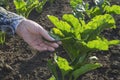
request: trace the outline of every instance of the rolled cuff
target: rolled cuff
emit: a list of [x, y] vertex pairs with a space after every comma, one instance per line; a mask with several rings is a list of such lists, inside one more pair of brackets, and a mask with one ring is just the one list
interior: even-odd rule
[[15, 33], [18, 26], [25, 18], [21, 17], [23, 18], [20, 17], [15, 18], [17, 19], [13, 19], [13, 23], [12, 21], [11, 25], [14, 29]]
[[9, 34], [15, 34], [16, 30], [18, 26], [22, 21], [22, 20], [26, 19], [24, 17], [9, 11], [5, 10], [4, 8], [0, 7], [0, 28], [3, 32], [4, 31]]

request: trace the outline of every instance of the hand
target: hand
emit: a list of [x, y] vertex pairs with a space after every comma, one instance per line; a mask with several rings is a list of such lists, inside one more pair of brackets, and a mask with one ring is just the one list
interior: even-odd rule
[[56, 41], [51, 37], [50, 37], [48, 33], [45, 29], [35, 22], [31, 20], [26, 19], [22, 21], [18, 26], [16, 30], [16, 33], [23, 38], [25, 42], [27, 42], [30, 46], [39, 51], [48, 51], [46, 50], [50, 51], [54, 51], [56, 47], [57, 48], [59, 45], [60, 44], [56, 42], [52, 42], [52, 41]]

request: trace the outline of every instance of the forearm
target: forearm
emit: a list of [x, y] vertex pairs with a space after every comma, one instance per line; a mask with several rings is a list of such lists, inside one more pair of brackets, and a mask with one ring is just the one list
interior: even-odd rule
[[24, 17], [18, 15], [14, 13], [8, 11], [1, 7], [0, 8], [0, 30], [3, 31], [4, 31], [9, 34], [14, 34], [19, 24], [21, 23], [24, 18]]

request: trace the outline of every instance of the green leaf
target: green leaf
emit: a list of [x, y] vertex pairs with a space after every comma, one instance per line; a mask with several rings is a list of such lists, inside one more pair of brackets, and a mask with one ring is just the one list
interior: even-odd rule
[[61, 70], [64, 77], [70, 70], [74, 69], [69, 65], [69, 62], [64, 58], [57, 56], [57, 58], [55, 60], [58, 66]]
[[108, 50], [109, 46], [107, 39], [102, 39], [98, 38], [97, 40], [93, 40], [88, 42], [87, 45], [89, 48], [93, 49], [104, 50]]
[[49, 69], [53, 72], [52, 73], [57, 80], [58, 80], [58, 76], [56, 68], [57, 64], [52, 63], [52, 61], [50, 60], [48, 60], [48, 64], [47, 64]]
[[105, 9], [106, 13], [111, 14], [120, 14], [120, 6], [118, 5], [115, 5], [111, 6], [106, 6]]
[[62, 18], [64, 20], [73, 27], [71, 28], [73, 29], [71, 29], [77, 39], [81, 39], [80, 35], [80, 31], [81, 33], [83, 31], [83, 27], [81, 26], [80, 21], [71, 14], [64, 14]]
[[62, 38], [65, 37], [63, 33], [58, 29], [57, 28], [53, 28], [49, 33], [49, 35], [55, 39], [56, 41], [60, 41], [64, 39]]
[[44, 5], [46, 4], [48, 0], [43, 0], [40, 2], [39, 3], [36, 8], [36, 11], [39, 13], [41, 13]]
[[[115, 26], [115, 21], [113, 17], [111, 15], [107, 14], [103, 15], [99, 15], [95, 17], [87, 24], [86, 29], [95, 29], [99, 27], [105, 28], [103, 27], [108, 28], [115, 28], [114, 24]], [[102, 25], [106, 24], [105, 25], [105, 26]]]
[[38, 10], [38, 11], [42, 12], [41, 11], [46, 2], [46, 0], [42, 0], [42, 2], [39, 2], [39, 0], [14, 0], [14, 4], [16, 8], [18, 14], [19, 14], [27, 18], [28, 18], [28, 17], [32, 10], [37, 8]]
[[109, 45], [113, 45], [120, 44], [120, 40], [112, 40], [108, 42]]
[[84, 74], [89, 71], [93, 70], [102, 66], [100, 63], [94, 63], [96, 64], [89, 63], [91, 64], [86, 64], [78, 69], [75, 70], [72, 74], [74, 78], [74, 79], [71, 80], [76, 80], [80, 75]]
[[79, 46], [76, 46], [78, 45], [74, 43], [76, 42], [74, 38], [70, 38], [70, 39], [63, 40], [62, 43], [62, 44], [64, 48], [68, 54], [72, 62], [76, 57], [77, 56], [79, 55], [79, 48], [80, 50]]
[[115, 24], [115, 20], [114, 19], [111, 15], [107, 14], [103, 15], [100, 15], [95, 17], [89, 22], [88, 23], [84, 29], [83, 33], [81, 35], [82, 39], [86, 40], [84, 41], [89, 41], [97, 38], [95, 37], [99, 35], [100, 35], [101, 32], [106, 28], [116, 28]]
[[96, 7], [92, 7], [89, 11], [88, 9], [88, 12], [91, 17], [92, 18], [98, 15], [101, 15], [103, 13], [99, 10], [101, 9], [97, 6]]
[[64, 36], [68, 37], [72, 34], [71, 27], [67, 22], [63, 21], [58, 19], [57, 17], [48, 15], [49, 20], [64, 34]]
[[53, 75], [48, 79], [51, 80], [56, 80], [54, 76]]
[[72, 27], [74, 29], [78, 29], [80, 33], [81, 30], [82, 32], [82, 27], [78, 19], [71, 14], [64, 14], [62, 18], [64, 20], [69, 23]]
[[55, 28], [52, 29], [54, 34], [61, 36], [59, 37], [64, 37], [64, 35], [59, 29]]
[[[85, 4], [83, 0], [70, 0], [70, 4], [73, 9], [73, 15], [71, 14], [65, 14], [62, 16], [62, 20], [59, 20], [57, 17], [53, 16], [48, 16], [48, 17], [52, 23], [57, 27], [55, 28], [53, 28], [53, 34], [57, 35], [58, 37], [62, 42], [63, 47], [67, 53], [70, 59], [70, 62], [67, 61], [67, 59], [60, 57], [56, 57], [55, 59], [58, 69], [55, 70], [59, 70], [61, 75], [59, 77], [58, 73], [56, 73], [60, 80], [64, 79], [67, 75], [70, 80], [76, 80], [80, 75], [84, 74], [89, 71], [93, 70], [102, 66], [100, 63], [92, 62], [89, 61], [89, 56], [91, 56], [91, 52], [98, 50], [108, 50], [110, 45], [115, 45], [120, 43], [120, 40], [111, 40], [109, 41], [102, 36], [101, 32], [107, 28], [116, 28], [115, 24], [116, 24], [114, 19], [111, 15], [111, 13], [119, 14], [119, 10], [120, 8], [115, 6], [109, 6], [108, 8], [109, 3], [107, 3], [107, 0], [94, 0], [96, 5], [86, 4]], [[116, 10], [114, 9], [117, 8]], [[110, 9], [111, 7], [111, 11]], [[70, 74], [70, 78], [69, 76]]]
[[77, 5], [82, 3], [84, 1], [82, 0], [70, 0], [70, 3], [71, 7], [75, 8]]
[[104, 50], [108, 50], [110, 45], [113, 45], [120, 44], [120, 40], [114, 40], [108, 41], [107, 39], [103, 38], [104, 39], [98, 38], [96, 39], [98, 40], [94, 40], [90, 41], [87, 43], [87, 47], [91, 48], [91, 49]]
[[16, 9], [20, 9], [25, 7], [26, 6], [26, 2], [25, 4], [24, 0], [14, 0], [14, 2]]
[[59, 19], [56, 17], [51, 15], [47, 15], [48, 19], [59, 29], [60, 28], [59, 23]]
[[68, 32], [70, 32], [71, 26], [66, 22], [59, 20], [57, 17], [48, 15], [49, 20], [59, 29], [64, 31], [64, 30]]

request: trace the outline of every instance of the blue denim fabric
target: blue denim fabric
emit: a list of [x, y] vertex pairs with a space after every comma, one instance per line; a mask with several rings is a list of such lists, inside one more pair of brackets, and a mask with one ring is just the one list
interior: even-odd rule
[[19, 24], [19, 23], [25, 18], [14, 13], [8, 11], [1, 7], [0, 8], [0, 30], [3, 31], [4, 31], [8, 34], [15, 34], [15, 29], [16, 31], [17, 27]]

